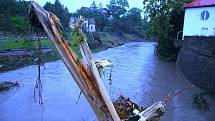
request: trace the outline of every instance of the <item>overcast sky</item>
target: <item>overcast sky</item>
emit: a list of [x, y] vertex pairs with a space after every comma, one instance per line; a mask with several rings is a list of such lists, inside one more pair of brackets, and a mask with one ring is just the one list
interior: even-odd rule
[[[61, 0], [59, 1], [68, 8], [70, 12], [74, 12], [78, 9], [79, 9], [83, 6], [87, 7], [91, 5], [93, 1], [93, 0]], [[142, 9], [143, 7], [143, 0], [128, 0], [129, 4], [129, 8], [136, 7]], [[49, 2], [54, 3], [55, 0], [33, 0], [35, 1], [39, 3], [39, 4], [43, 6], [43, 4], [44, 6], [46, 2]], [[106, 8], [106, 6], [109, 2], [111, 0], [94, 0], [97, 3], [97, 4], [102, 3], [104, 8], [105, 6]]]

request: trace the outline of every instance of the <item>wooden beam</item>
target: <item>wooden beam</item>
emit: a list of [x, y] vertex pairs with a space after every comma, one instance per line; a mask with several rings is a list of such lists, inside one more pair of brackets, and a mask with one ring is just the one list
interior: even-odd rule
[[92, 73], [93, 77], [94, 77], [99, 89], [99, 91], [106, 104], [109, 111], [112, 117], [115, 121], [120, 121], [120, 119], [115, 109], [111, 100], [105, 87], [104, 83], [103, 83], [98, 71], [94, 60], [93, 59], [92, 54], [90, 50], [86, 41], [85, 41], [80, 44], [80, 48], [82, 52], [82, 57], [83, 55], [85, 59], [86, 58], [88, 65], [89, 65], [88, 68]]

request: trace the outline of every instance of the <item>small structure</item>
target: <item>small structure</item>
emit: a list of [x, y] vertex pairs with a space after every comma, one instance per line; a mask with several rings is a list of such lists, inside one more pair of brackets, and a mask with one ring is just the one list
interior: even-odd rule
[[69, 26], [71, 29], [78, 20], [78, 17], [73, 17], [73, 15], [70, 19], [69, 24]]
[[[84, 20], [84, 28], [85, 28], [87, 32], [92, 33], [92, 32], [96, 32], [96, 23], [94, 18], [92, 18], [88, 19], [84, 18], [85, 22]], [[71, 28], [74, 26], [74, 22], [75, 24], [78, 20], [78, 17], [71, 17], [69, 23], [70, 28]]]
[[184, 26], [183, 31], [183, 41], [179, 40], [175, 41], [175, 46], [180, 47], [182, 47], [181, 48], [178, 55], [177, 61], [177, 65], [179, 69], [180, 69], [187, 79], [191, 81], [194, 84], [203, 89], [204, 89], [213, 94], [215, 94], [215, 55], [214, 57], [215, 49], [215, 0], [196, 0], [192, 2], [183, 6], [185, 10]]
[[184, 36], [215, 36], [215, 0], [196, 0], [188, 4], [184, 5], [185, 11], [184, 25], [183, 32], [183, 38], [184, 40]]
[[95, 20], [92, 18], [88, 20], [88, 30], [87, 28], [88, 32], [93, 33], [91, 32], [96, 32], [95, 24]]

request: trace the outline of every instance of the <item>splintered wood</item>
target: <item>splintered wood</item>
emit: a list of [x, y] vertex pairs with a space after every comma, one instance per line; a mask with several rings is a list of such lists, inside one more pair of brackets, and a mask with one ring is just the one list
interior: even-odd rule
[[[53, 14], [45, 10], [35, 2], [32, 2], [32, 6], [31, 11], [34, 17], [39, 21], [50, 38], [54, 44], [62, 59], [67, 68], [74, 79], [74, 80], [81, 90], [81, 91], [88, 101], [96, 114], [97, 118], [102, 121], [112, 120], [116, 121], [120, 121], [120, 119], [112, 103], [104, 85], [102, 82], [97, 69], [96, 68], [94, 60], [92, 59], [92, 55], [86, 42], [81, 43], [81, 47], [84, 55], [87, 59], [87, 61], [90, 66], [89, 70], [85, 67], [81, 60], [79, 63], [77, 56], [69, 46], [67, 42], [64, 39], [60, 31], [60, 26], [58, 18]], [[108, 111], [104, 113], [101, 109], [101, 107], [107, 107]]]
[[[31, 26], [41, 27], [43, 28], [54, 44], [59, 54], [71, 75], [85, 97], [91, 106], [97, 116], [98, 120], [103, 121], [118, 121], [122, 120], [145, 121], [152, 121], [151, 118], [155, 116], [159, 118], [164, 111], [164, 106], [162, 102], [161, 103], [157, 103], [153, 105], [145, 110], [138, 107], [138, 105], [125, 98], [122, 96], [116, 101], [112, 102], [110, 98], [96, 66], [95, 62], [94, 62], [92, 54], [88, 46], [86, 39], [79, 41], [80, 49], [83, 58], [85, 62], [84, 64], [82, 60], [79, 60], [78, 58], [67, 42], [63, 37], [60, 30], [61, 26], [59, 19], [52, 13], [48, 12], [35, 2], [31, 2], [32, 7], [30, 8], [31, 16], [31, 21], [36, 24]], [[77, 30], [78, 34], [82, 35], [81, 24], [82, 24], [80, 19], [79, 23], [74, 23], [73, 29]], [[103, 62], [99, 65], [106, 65], [108, 64]], [[156, 113], [160, 111], [162, 113]]]

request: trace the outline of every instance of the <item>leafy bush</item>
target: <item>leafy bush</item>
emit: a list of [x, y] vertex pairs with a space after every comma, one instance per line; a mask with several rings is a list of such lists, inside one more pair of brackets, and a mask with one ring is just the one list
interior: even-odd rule
[[175, 47], [174, 46], [174, 39], [176, 38], [177, 32], [182, 30], [183, 28], [184, 11], [182, 8], [183, 4], [190, 2], [191, 0], [172, 1], [168, 0], [161, 0], [163, 1], [157, 0], [144, 0], [144, 4], [145, 12], [147, 16], [150, 26], [150, 27], [146, 32], [147, 37], [155, 39], [159, 42], [156, 48], [157, 54], [162, 57], [168, 60], [176, 60], [179, 49]]
[[207, 101], [204, 96], [207, 94], [205, 93], [198, 93], [200, 94], [196, 94], [192, 96], [193, 100], [193, 105], [199, 109], [202, 110], [209, 110], [209, 105]]
[[11, 21], [14, 27], [15, 32], [23, 33], [21, 32], [26, 31], [27, 31], [28, 25], [27, 19], [26, 21], [25, 18], [21, 16], [13, 16], [11, 19]]

